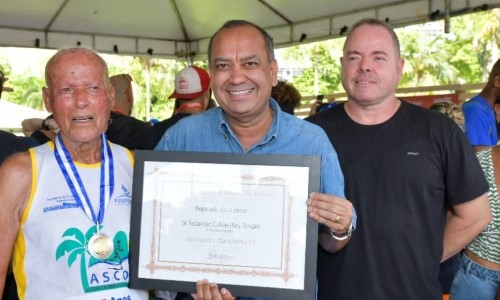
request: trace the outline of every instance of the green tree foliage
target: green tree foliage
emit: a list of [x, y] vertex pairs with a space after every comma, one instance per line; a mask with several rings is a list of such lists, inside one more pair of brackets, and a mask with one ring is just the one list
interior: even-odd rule
[[[405, 60], [404, 73], [399, 87], [429, 86], [447, 84], [458, 84], [484, 82], [487, 78], [491, 65], [499, 58], [500, 36], [499, 22], [500, 16], [500, 8], [487, 11], [464, 15], [451, 18], [451, 33], [445, 35], [443, 25], [444, 21], [437, 21], [436, 26], [429, 26], [429, 28], [442, 28], [438, 30], [427, 30], [421, 26], [412, 26], [396, 30], [400, 40], [402, 56]], [[293, 47], [284, 50], [284, 58], [288, 61], [302, 64], [304, 68], [302, 74], [294, 79], [293, 83], [303, 95], [315, 95], [315, 71], [319, 70], [318, 94], [325, 94], [343, 91], [340, 82], [340, 69], [339, 58], [342, 54], [342, 47], [344, 38], [329, 41]], [[316, 53], [320, 53], [319, 58]]]
[[420, 86], [428, 86], [442, 84], [450, 84], [456, 82], [458, 75], [458, 70], [451, 64], [442, 63], [452, 55], [449, 48], [445, 47], [446, 41], [441, 34], [432, 38], [427, 32], [417, 31], [407, 32], [399, 31], [398, 34], [401, 45], [401, 55], [405, 60], [403, 79], [399, 82], [401, 87]]
[[15, 90], [9, 94], [9, 99], [12, 99], [12, 102], [33, 108], [39, 110], [45, 110], [42, 94], [42, 89], [45, 85], [45, 80], [39, 76], [35, 76], [27, 74], [25, 74], [25, 77], [11, 77], [9, 81], [8, 80], [8, 85]]
[[[127, 73], [131, 75], [134, 81], [134, 108], [133, 113], [134, 117], [143, 120], [150, 118], [163, 119], [169, 117], [172, 113], [174, 101], [168, 97], [174, 89], [173, 84], [176, 72], [185, 66], [185, 63], [173, 60], [145, 57], [113, 56], [113, 58], [105, 57], [109, 65], [110, 75], [122, 73]], [[150, 109], [150, 113], [148, 117], [146, 111], [147, 105], [147, 85], [148, 81], [150, 88], [149, 93]]]
[[0, 63], [9, 79], [5, 85], [13, 89], [13, 92], [2, 93], [2, 99], [28, 107], [40, 110], [44, 110], [44, 107], [42, 93], [42, 89], [45, 85], [44, 72], [44, 65], [48, 58], [48, 55], [52, 52], [40, 51], [37, 55], [38, 59], [35, 59], [33, 65], [26, 66], [21, 70], [15, 70], [11, 67], [15, 60], [19, 60], [19, 57], [11, 57], [5, 53], [0, 53]]
[[[456, 32], [456, 42], [460, 42], [460, 44], [466, 45], [467, 41], [469, 43], [472, 51], [468, 55], [475, 56], [480, 64], [482, 75], [480, 81], [486, 81], [492, 66], [499, 57], [500, 39], [500, 28], [499, 24], [500, 16], [500, 8], [476, 13], [462, 16], [454, 19], [452, 25], [453, 32]], [[464, 41], [464, 37], [467, 39]]]
[[[457, 84], [480, 82], [486, 81], [492, 65], [498, 58], [498, 51], [500, 44], [500, 34], [498, 22], [500, 15], [500, 8], [487, 11], [464, 15], [451, 18], [450, 25], [451, 33], [446, 34], [441, 31], [430, 35], [424, 31], [414, 31], [398, 30], [402, 48], [402, 54], [406, 58], [405, 73], [400, 85], [405, 87], [426, 85]], [[438, 21], [438, 24], [443, 24], [443, 21]]]
[[[187, 65], [187, 62], [166, 59], [145, 57], [137, 57], [113, 55], [108, 55], [104, 54], [103, 57], [107, 62], [110, 75], [125, 73], [129, 74], [133, 77], [134, 97], [134, 104], [133, 115], [137, 118], [143, 120], [147, 120], [146, 105], [146, 88], [149, 76], [150, 90], [150, 111], [149, 118], [165, 119], [171, 116], [174, 104], [174, 99], [168, 99], [174, 88], [173, 84], [176, 73]], [[7, 54], [0, 52], [0, 63], [10, 79], [7, 83], [8, 86], [14, 89], [14, 92], [2, 94], [3, 99], [29, 107], [40, 110], [44, 109], [42, 93], [41, 90], [45, 86], [44, 71], [45, 64], [53, 53], [52, 51], [47, 53], [36, 53], [40, 58], [36, 63], [22, 70], [12, 70], [12, 65], [16, 64], [13, 57], [9, 58]], [[206, 67], [206, 63], [202, 62], [197, 62], [201, 67]], [[39, 51], [35, 49], [32, 51]]]
[[342, 52], [338, 50], [339, 40], [333, 40], [326, 42], [320, 42], [301, 46], [297, 46], [285, 49], [283, 55], [285, 59], [296, 62], [300, 62], [307, 66], [299, 76], [294, 79], [293, 84], [300, 92], [303, 95], [314, 95], [330, 93], [341, 90], [340, 81], [340, 67], [339, 58]]
[[[168, 118], [172, 115], [175, 99], [168, 99], [174, 88], [174, 80], [177, 73], [188, 65], [187, 61], [145, 57], [140, 57], [118, 56], [104, 56], [109, 65], [110, 75], [122, 73], [127, 73], [131, 75], [134, 81], [134, 108], [133, 113], [134, 117], [143, 120], [147, 120], [153, 118], [161, 120]], [[193, 63], [203, 68], [207, 69], [207, 63], [203, 61], [198, 61]], [[147, 87], [149, 81], [149, 106], [147, 103]], [[147, 111], [148, 106], [150, 111], [148, 117]]]

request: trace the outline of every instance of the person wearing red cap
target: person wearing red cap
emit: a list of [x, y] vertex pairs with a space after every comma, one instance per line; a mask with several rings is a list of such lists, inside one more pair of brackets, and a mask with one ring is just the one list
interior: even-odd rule
[[175, 98], [177, 106], [172, 117], [164, 120], [154, 125], [153, 129], [155, 133], [155, 140], [154, 144], [156, 145], [168, 128], [176, 123], [183, 118], [195, 114], [205, 111], [209, 106], [211, 92], [210, 87], [210, 78], [208, 72], [201, 68], [196, 66], [189, 66], [179, 71], [174, 80], [175, 91], [169, 96], [169, 99]]

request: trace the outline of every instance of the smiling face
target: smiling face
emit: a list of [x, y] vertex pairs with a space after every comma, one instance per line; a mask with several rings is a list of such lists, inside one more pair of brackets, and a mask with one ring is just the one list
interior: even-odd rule
[[342, 84], [348, 95], [349, 99], [362, 106], [375, 105], [383, 102], [388, 99], [394, 99], [397, 85], [402, 76], [402, 71], [404, 63], [397, 52], [395, 44], [390, 34], [387, 29], [381, 26], [371, 25], [361, 25], [350, 34], [345, 43], [343, 57], [341, 58], [342, 72]]
[[214, 38], [211, 48], [211, 56], [210, 67], [212, 88], [219, 104], [227, 115], [230, 121], [245, 122], [257, 120], [269, 110], [269, 103], [272, 87], [277, 84], [277, 64], [275, 60], [269, 61], [263, 36], [256, 28], [247, 25], [220, 30]]
[[83, 50], [70, 50], [56, 54], [46, 70], [47, 78], [47, 87], [43, 89], [44, 102], [48, 110], [52, 112], [59, 127], [65, 143], [85, 143], [93, 141], [99, 141], [99, 135], [107, 129], [110, 112], [114, 100], [114, 91], [107, 77], [106, 66], [94, 52]]

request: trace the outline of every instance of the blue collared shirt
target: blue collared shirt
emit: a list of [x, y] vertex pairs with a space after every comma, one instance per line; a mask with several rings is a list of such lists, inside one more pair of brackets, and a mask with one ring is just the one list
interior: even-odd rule
[[323, 130], [318, 126], [282, 112], [275, 100], [271, 99], [269, 103], [275, 114], [271, 128], [261, 141], [246, 150], [242, 146], [232, 130], [225, 114], [220, 107], [214, 108], [201, 113], [183, 119], [168, 130], [160, 140], [155, 150], [172, 151], [193, 151], [262, 154], [321, 155], [321, 181], [320, 188], [322, 193], [335, 195], [344, 198], [344, 179], [340, 167], [337, 154]]

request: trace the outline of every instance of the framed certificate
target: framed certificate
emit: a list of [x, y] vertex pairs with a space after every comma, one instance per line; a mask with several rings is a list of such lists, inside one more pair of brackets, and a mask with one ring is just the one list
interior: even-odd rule
[[183, 292], [195, 292], [197, 280], [207, 279], [229, 289], [233, 295], [288, 300], [314, 300], [315, 296], [318, 229], [317, 223], [308, 217], [306, 201], [309, 193], [319, 191], [321, 157], [315, 156], [235, 154], [224, 153], [142, 151], [138, 150], [135, 154], [130, 242], [130, 287], [140, 289], [163, 290]]

